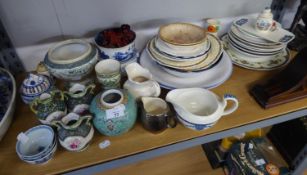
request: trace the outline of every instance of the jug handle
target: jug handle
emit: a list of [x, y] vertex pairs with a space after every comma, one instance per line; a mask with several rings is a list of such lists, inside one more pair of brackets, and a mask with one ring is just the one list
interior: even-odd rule
[[50, 122], [51, 126], [53, 126], [57, 128], [58, 131], [61, 127], [61, 121], [57, 120], [54, 120]]
[[90, 84], [86, 89], [86, 93], [89, 89], [90, 93], [94, 94], [94, 90], [96, 86], [95, 84]]
[[92, 116], [91, 115], [87, 115], [82, 118], [86, 119], [86, 123], [87, 125], [91, 125], [90, 120], [91, 122]]
[[[237, 99], [234, 95], [230, 94], [224, 94], [224, 96], [223, 100], [225, 104], [224, 106], [224, 110], [223, 115], [227, 115], [232, 113], [238, 108], [239, 104], [238, 100]], [[227, 105], [227, 101], [233, 101], [234, 103], [230, 108], [225, 110], [225, 109]]]
[[159, 84], [160, 83], [155, 82], [157, 81], [152, 80], [154, 84], [156, 92], [155, 95], [156, 96], [158, 97], [159, 96], [161, 92], [161, 88]]
[[37, 103], [38, 99], [37, 97], [33, 102], [32, 100], [32, 104], [31, 102], [30, 107], [31, 111], [35, 114], [37, 114], [37, 109], [38, 101]]
[[[176, 113], [174, 109], [169, 107], [169, 112], [165, 115], [167, 115], [166, 118], [168, 128], [175, 128], [177, 125]], [[167, 102], [168, 106], [171, 104]]]

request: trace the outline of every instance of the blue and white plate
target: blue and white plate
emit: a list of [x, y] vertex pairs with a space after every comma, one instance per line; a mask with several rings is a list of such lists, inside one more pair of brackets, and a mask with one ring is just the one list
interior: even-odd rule
[[232, 72], [232, 64], [230, 59], [227, 54], [224, 53], [219, 63], [210, 69], [199, 73], [203, 75], [200, 79], [198, 76], [183, 78], [173, 75], [172, 75], [167, 72], [159, 65], [154, 61], [153, 61], [148, 53], [145, 48], [143, 51], [139, 60], [139, 62], [142, 66], [150, 71], [153, 75], [153, 79], [159, 82], [160, 86], [166, 89], [185, 88], [198, 87], [210, 89], [218, 86], [225, 82], [230, 76]]

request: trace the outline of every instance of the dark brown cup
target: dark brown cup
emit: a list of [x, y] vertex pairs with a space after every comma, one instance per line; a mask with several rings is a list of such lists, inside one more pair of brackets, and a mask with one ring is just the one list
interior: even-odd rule
[[156, 134], [159, 133], [163, 132], [164, 130], [168, 128], [172, 128], [176, 127], [177, 123], [177, 122], [174, 116], [171, 112], [168, 105], [164, 100], [160, 98], [150, 97], [142, 97], [141, 102], [141, 120], [144, 128], [149, 131]]

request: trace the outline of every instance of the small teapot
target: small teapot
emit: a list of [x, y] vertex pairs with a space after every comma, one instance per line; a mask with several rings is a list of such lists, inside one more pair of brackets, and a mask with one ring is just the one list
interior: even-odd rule
[[64, 92], [65, 99], [67, 103], [67, 107], [69, 112], [73, 112], [79, 114], [80, 114], [88, 110], [89, 109], [89, 105], [94, 96], [94, 94], [95, 84], [91, 84], [87, 86], [86, 86], [82, 84], [74, 84], [69, 90]]
[[91, 122], [92, 116], [90, 115], [81, 116], [75, 113], [69, 113], [60, 120], [52, 121], [51, 124], [56, 127], [57, 127], [58, 138], [60, 143], [63, 147], [69, 151], [81, 151], [87, 148], [87, 147], [89, 143], [92, 139], [94, 134], [94, 130], [92, 125]]
[[21, 97], [24, 103], [29, 104], [36, 98], [37, 98], [42, 94], [49, 91], [54, 89], [54, 83], [53, 79], [47, 76], [38, 74], [30, 73], [29, 73], [27, 77], [24, 79], [20, 88], [20, 91]]
[[256, 20], [256, 22], [255, 26], [258, 31], [267, 32], [265, 31], [274, 30], [276, 28], [276, 24], [274, 20], [273, 19], [273, 15], [270, 8], [268, 8], [268, 7], [264, 9], [259, 15]]
[[138, 100], [142, 97], [157, 97], [159, 96], [161, 91], [160, 86], [157, 82], [152, 79], [152, 74], [146, 69], [141, 66], [137, 63], [131, 63], [125, 67], [126, 72], [128, 77], [128, 79], [124, 84], [124, 89], [126, 89]]
[[35, 99], [30, 105], [30, 109], [34, 112], [39, 120], [42, 124], [47, 124], [49, 125], [51, 121], [59, 119], [65, 115], [67, 111], [66, 106], [64, 99], [64, 95], [61, 91], [57, 90], [53, 90], [48, 93], [44, 93], [40, 95], [40, 97]]

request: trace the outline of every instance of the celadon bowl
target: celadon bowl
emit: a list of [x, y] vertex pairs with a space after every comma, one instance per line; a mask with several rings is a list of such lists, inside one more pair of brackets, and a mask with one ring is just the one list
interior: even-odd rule
[[89, 74], [90, 74], [98, 60], [98, 52], [97, 48], [93, 45], [83, 40], [79, 39], [70, 39], [59, 43], [50, 48], [47, 53], [45, 57], [44, 62], [49, 72], [54, 76], [59, 79], [71, 81], [80, 80]]

